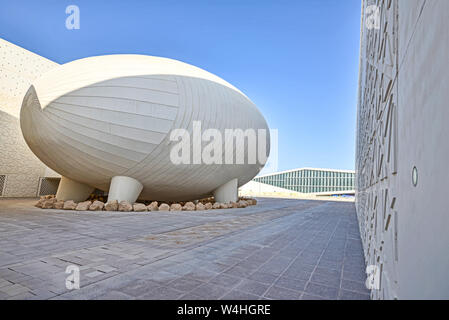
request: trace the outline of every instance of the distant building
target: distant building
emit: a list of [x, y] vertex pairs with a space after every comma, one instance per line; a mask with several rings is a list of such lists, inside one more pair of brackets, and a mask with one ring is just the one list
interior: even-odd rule
[[274, 186], [296, 192], [303, 193], [331, 193], [336, 192], [340, 193], [346, 191], [353, 191], [354, 189], [355, 172], [346, 170], [319, 169], [313, 168], [301, 168], [259, 176], [253, 179], [253, 181]]

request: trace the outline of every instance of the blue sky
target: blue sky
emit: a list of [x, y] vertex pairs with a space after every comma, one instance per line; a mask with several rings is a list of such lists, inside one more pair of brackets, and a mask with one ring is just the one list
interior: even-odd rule
[[[216, 74], [239, 88], [260, 108], [270, 127], [279, 129], [279, 170], [307, 167], [354, 169], [355, 134], [361, 0], [320, 0], [268, 1], [257, 0], [161, 1], [9, 1], [1, 0], [0, 37], [59, 63], [95, 55], [129, 53], [152, 55], [173, 58], [195, 65]], [[81, 29], [68, 31], [65, 26], [66, 17], [65, 8], [71, 4], [79, 5], [81, 16]]]

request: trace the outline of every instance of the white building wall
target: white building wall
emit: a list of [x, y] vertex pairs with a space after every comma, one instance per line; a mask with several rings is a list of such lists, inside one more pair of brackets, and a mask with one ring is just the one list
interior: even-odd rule
[[[449, 135], [449, 84], [448, 80], [449, 70], [449, 0], [389, 0], [385, 1], [365, 0], [362, 6], [379, 5], [381, 10], [380, 30], [369, 30], [362, 23], [356, 163], [357, 208], [367, 264], [378, 266], [381, 273], [379, 290], [372, 290], [372, 296], [376, 299], [449, 299], [449, 231], [449, 219], [447, 197], [449, 146], [447, 142]], [[418, 172], [418, 182], [415, 187], [412, 180], [412, 171], [415, 166]]]
[[2, 191], [0, 189], [0, 197], [34, 197], [37, 193], [40, 177], [45, 175], [45, 170], [46, 166], [31, 152], [24, 140], [20, 129], [19, 118], [20, 109], [23, 98], [32, 81], [46, 71], [58, 65], [58, 64], [44, 58], [4, 40], [0, 38], [0, 176], [6, 176], [6, 183]]

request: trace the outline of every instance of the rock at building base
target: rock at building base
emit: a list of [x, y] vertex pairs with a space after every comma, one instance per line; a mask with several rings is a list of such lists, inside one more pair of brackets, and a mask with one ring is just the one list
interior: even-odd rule
[[85, 211], [89, 210], [89, 206], [91, 205], [91, 201], [86, 201], [82, 202], [78, 203], [78, 204], [75, 209], [77, 211]]
[[248, 204], [245, 200], [240, 200], [238, 203], [238, 207], [241, 208], [245, 208], [249, 205]]
[[168, 204], [164, 203], [163, 203], [159, 206], [158, 210], [159, 208], [159, 211], [168, 211], [170, 210], [170, 206]]
[[118, 211], [123, 212], [131, 212], [133, 210], [133, 206], [127, 201], [122, 201], [119, 203], [118, 210]]
[[213, 206], [211, 202], [207, 202], [205, 205], [205, 209], [207, 210], [211, 210]]
[[49, 198], [51, 199], [44, 200], [42, 203], [42, 208], [45, 209], [52, 209], [54, 205], [57, 201], [56, 198]]
[[153, 202], [147, 206], [147, 210], [150, 211], [158, 211], [159, 209], [158, 204], [159, 203], [155, 201]]
[[101, 201], [96, 200], [89, 206], [89, 210], [92, 211], [99, 211], [103, 210], [104, 206], [105, 206], [103, 202]]
[[135, 203], [133, 206], [133, 211], [138, 212], [146, 212], [147, 210], [147, 206], [146, 208], [145, 204], [139, 203]]
[[201, 211], [205, 210], [205, 205], [204, 205], [200, 202], [196, 204], [196, 210]]
[[114, 201], [107, 202], [105, 205], [105, 210], [108, 211], [118, 211], [118, 209], [119, 205], [117, 200], [112, 200]]
[[194, 211], [196, 208], [195, 204], [192, 202], [187, 202], [182, 209], [186, 211]]
[[64, 201], [60, 200], [62, 201], [56, 201], [53, 206], [54, 209], [59, 209], [59, 210], [63, 209], [64, 205]]
[[170, 207], [170, 211], [182, 211], [182, 207], [181, 204], [177, 203], [173, 203]]
[[77, 203], [76, 203], [72, 200], [68, 200], [64, 202], [63, 209], [66, 210], [75, 210], [76, 206], [77, 208]]

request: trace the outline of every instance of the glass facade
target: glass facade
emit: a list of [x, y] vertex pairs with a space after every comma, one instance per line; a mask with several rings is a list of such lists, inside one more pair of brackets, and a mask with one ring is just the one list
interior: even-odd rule
[[317, 169], [299, 169], [286, 172], [272, 174], [254, 178], [253, 181], [271, 185], [302, 193], [318, 193], [323, 192], [346, 191], [354, 190], [355, 173], [347, 171], [337, 171]]

